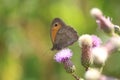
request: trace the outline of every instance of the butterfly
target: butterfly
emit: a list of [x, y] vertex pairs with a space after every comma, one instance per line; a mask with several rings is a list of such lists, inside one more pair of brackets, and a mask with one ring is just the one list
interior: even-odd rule
[[70, 26], [66, 25], [60, 18], [57, 18], [53, 19], [51, 26], [50, 33], [50, 34], [53, 46], [51, 50], [60, 50], [69, 46], [70, 45], [71, 45], [78, 40], [78, 35], [76, 31]]

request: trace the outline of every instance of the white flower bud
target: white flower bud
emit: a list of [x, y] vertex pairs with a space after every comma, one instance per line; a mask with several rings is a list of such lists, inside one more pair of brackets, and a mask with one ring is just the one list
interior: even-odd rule
[[79, 46], [82, 47], [82, 45], [88, 45], [92, 46], [92, 39], [90, 35], [86, 34], [81, 36], [80, 35], [78, 42], [79, 42]]
[[93, 8], [90, 12], [93, 17], [96, 17], [104, 15], [103, 14], [101, 10], [97, 8]]
[[102, 74], [98, 71], [100, 70], [94, 69], [89, 69], [85, 74], [85, 80], [99, 80], [99, 79], [101, 75]]
[[107, 48], [101, 47], [97, 47], [92, 49], [92, 53], [94, 60], [93, 58], [94, 62], [95, 63], [100, 64], [104, 64], [107, 59], [108, 55], [108, 53], [106, 49]]

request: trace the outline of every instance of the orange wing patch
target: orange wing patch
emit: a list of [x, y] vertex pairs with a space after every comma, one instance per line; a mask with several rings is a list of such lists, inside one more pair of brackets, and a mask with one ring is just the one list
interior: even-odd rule
[[52, 42], [54, 42], [58, 31], [61, 27], [61, 25], [56, 25], [58, 26], [54, 26], [52, 29], [52, 33], [51, 35], [52, 39]]

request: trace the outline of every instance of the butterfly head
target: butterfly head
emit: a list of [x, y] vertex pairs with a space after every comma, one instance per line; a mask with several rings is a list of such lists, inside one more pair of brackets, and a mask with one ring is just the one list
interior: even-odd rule
[[52, 22], [51, 31], [51, 36], [53, 44], [57, 35], [57, 33], [61, 28], [65, 26], [65, 23], [59, 18], [55, 18]]
[[66, 25], [65, 24], [60, 18], [55, 18], [52, 22], [52, 28], [58, 27], [62, 27]]

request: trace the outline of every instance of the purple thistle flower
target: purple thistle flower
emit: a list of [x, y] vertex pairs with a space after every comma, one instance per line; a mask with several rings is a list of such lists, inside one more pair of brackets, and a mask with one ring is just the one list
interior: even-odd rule
[[63, 49], [56, 53], [56, 56], [55, 54], [54, 59], [57, 61], [55, 62], [63, 63], [67, 60], [69, 60], [72, 56], [72, 51], [70, 49], [66, 48], [67, 49]]
[[100, 38], [94, 35], [90, 36], [92, 37], [92, 45], [93, 49], [95, 47], [101, 46], [100, 45], [102, 42]]
[[72, 51], [70, 49], [66, 48], [67, 49], [63, 49], [56, 53], [56, 56], [55, 54], [54, 58], [56, 61], [57, 62], [62, 63], [64, 66], [65, 71], [66, 69], [66, 72], [71, 73], [73, 73], [75, 70], [76, 69], [75, 66], [70, 59], [71, 59], [72, 55]]

